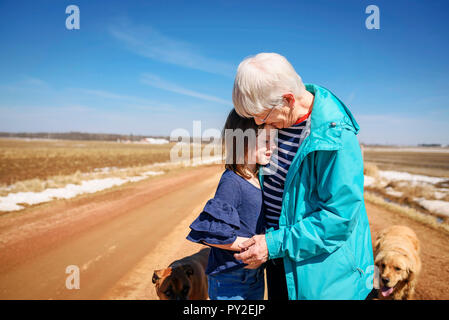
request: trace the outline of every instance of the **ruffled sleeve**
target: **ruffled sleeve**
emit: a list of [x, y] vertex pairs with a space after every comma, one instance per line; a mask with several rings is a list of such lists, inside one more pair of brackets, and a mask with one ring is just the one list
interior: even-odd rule
[[193, 221], [193, 222], [190, 226], [191, 231], [187, 237], [188, 240], [195, 242], [203, 243], [204, 242], [212, 244], [228, 244], [234, 242], [237, 236], [236, 231], [240, 229], [240, 220], [238, 212], [235, 207], [230, 204], [229, 203], [218, 198], [213, 198], [208, 201], [199, 217]]

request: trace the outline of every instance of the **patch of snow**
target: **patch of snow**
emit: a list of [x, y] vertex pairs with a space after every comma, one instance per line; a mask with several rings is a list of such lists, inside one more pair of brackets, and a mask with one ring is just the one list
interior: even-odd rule
[[96, 172], [107, 173], [118, 168], [114, 167], [104, 167], [102, 168], [96, 168], [92, 171]]
[[9, 202], [4, 202], [6, 203], [0, 202], [0, 211], [7, 211], [7, 212], [11, 211], [15, 211], [23, 209], [25, 207], [15, 204], [17, 203]]
[[370, 176], [366, 176], [365, 174], [364, 179], [364, 187], [369, 187], [374, 186], [375, 182], [376, 182], [375, 178], [374, 178]]
[[439, 191], [435, 191], [434, 194], [435, 198], [440, 199], [444, 198], [444, 196], [445, 198], [447, 194], [448, 195], [447, 189], [441, 188], [437, 190], [441, 190]]
[[222, 161], [222, 157], [220, 156], [216, 156], [212, 157], [196, 159], [192, 159], [191, 163], [189, 160], [189, 164], [194, 167], [200, 165], [216, 163], [221, 163]]
[[[52, 201], [54, 199], [69, 199], [84, 193], [93, 193], [129, 182], [135, 182], [140, 181], [150, 176], [159, 175], [165, 173], [162, 171], [147, 171], [137, 176], [122, 178], [113, 178], [93, 179], [81, 181], [81, 185], [69, 184], [61, 188], [50, 188], [40, 192], [26, 192], [10, 193], [6, 196], [0, 197], [0, 211], [15, 211], [25, 209], [20, 203], [31, 205]], [[152, 167], [162, 167], [174, 164], [181, 164], [193, 167], [206, 164], [218, 163], [222, 163], [222, 156], [215, 156], [177, 162], [171, 162], [171, 161], [152, 164]], [[124, 171], [128, 169], [124, 168], [119, 169], [115, 167], [94, 168], [94, 173], [108, 173], [112, 171]], [[12, 185], [2, 189], [7, 190], [12, 189]], [[82, 175], [89, 175], [92, 173], [85, 173]]]
[[147, 176], [151, 176], [163, 174], [163, 172], [161, 171], [147, 171], [143, 173], [142, 174], [142, 175]]
[[437, 214], [443, 215], [449, 217], [449, 202], [440, 200], [427, 200], [423, 198], [416, 198], [415, 201], [417, 202], [423, 207], [428, 210]]
[[396, 192], [393, 188], [389, 187], [385, 189], [385, 192], [390, 195], [396, 197], [401, 197], [403, 196], [403, 192], [397, 191]]
[[443, 178], [433, 177], [421, 175], [411, 174], [406, 172], [390, 171], [383, 171], [379, 170], [378, 173], [380, 177], [389, 181], [408, 181], [414, 183], [427, 183], [434, 184], [442, 182], [447, 180], [449, 179]]
[[54, 199], [67, 199], [75, 197], [81, 194], [89, 193], [93, 193], [129, 182], [134, 182], [142, 180], [149, 176], [163, 174], [163, 172], [147, 171], [140, 176], [125, 178], [112, 178], [96, 179], [81, 181], [80, 185], [69, 184], [61, 188], [49, 188], [41, 192], [25, 192], [11, 193], [6, 196], [0, 198], [0, 211], [13, 211], [20, 210], [25, 207], [19, 204], [25, 204], [32, 205], [51, 201]]

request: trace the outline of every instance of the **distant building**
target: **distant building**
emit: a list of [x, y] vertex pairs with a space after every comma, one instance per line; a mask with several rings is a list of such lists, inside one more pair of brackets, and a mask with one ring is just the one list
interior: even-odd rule
[[162, 138], [146, 138], [142, 139], [143, 142], [151, 144], [167, 144], [170, 142], [166, 139]]
[[136, 144], [168, 144], [169, 142], [169, 140], [164, 138], [142, 138], [142, 139], [134, 141], [127, 139], [117, 139], [116, 142], [119, 143], [123, 143], [127, 144], [131, 143]]

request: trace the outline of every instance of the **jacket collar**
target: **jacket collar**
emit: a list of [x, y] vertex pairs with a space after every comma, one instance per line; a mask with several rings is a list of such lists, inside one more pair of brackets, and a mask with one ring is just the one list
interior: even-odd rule
[[348, 129], [357, 134], [359, 130], [359, 126], [351, 113], [341, 100], [338, 99], [332, 92], [325, 88], [312, 84], [306, 84], [306, 89], [315, 96], [310, 119], [310, 131], [307, 152], [311, 149], [318, 150], [338, 150], [341, 146], [341, 133], [343, 129]]
[[329, 90], [320, 86], [312, 84], [305, 84], [306, 90], [312, 93], [315, 97], [311, 115], [311, 130], [312, 132], [321, 130], [326, 127], [334, 123], [342, 126], [353, 131], [357, 134], [360, 128], [352, 114], [343, 102]]

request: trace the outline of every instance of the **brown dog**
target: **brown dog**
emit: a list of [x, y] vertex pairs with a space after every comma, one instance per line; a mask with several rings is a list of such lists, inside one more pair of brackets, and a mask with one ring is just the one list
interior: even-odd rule
[[168, 268], [154, 271], [152, 282], [154, 283], [157, 294], [161, 300], [208, 300], [208, 286], [205, 271], [210, 250], [210, 248], [205, 248], [194, 254], [175, 261], [170, 264]]
[[382, 231], [377, 238], [375, 244], [375, 265], [379, 268], [380, 282], [380, 288], [378, 292], [378, 298], [383, 300], [387, 299], [392, 300], [406, 300], [413, 299], [417, 278], [421, 269], [421, 261], [419, 256], [420, 246], [418, 238], [413, 230], [405, 226], [394, 225]]

